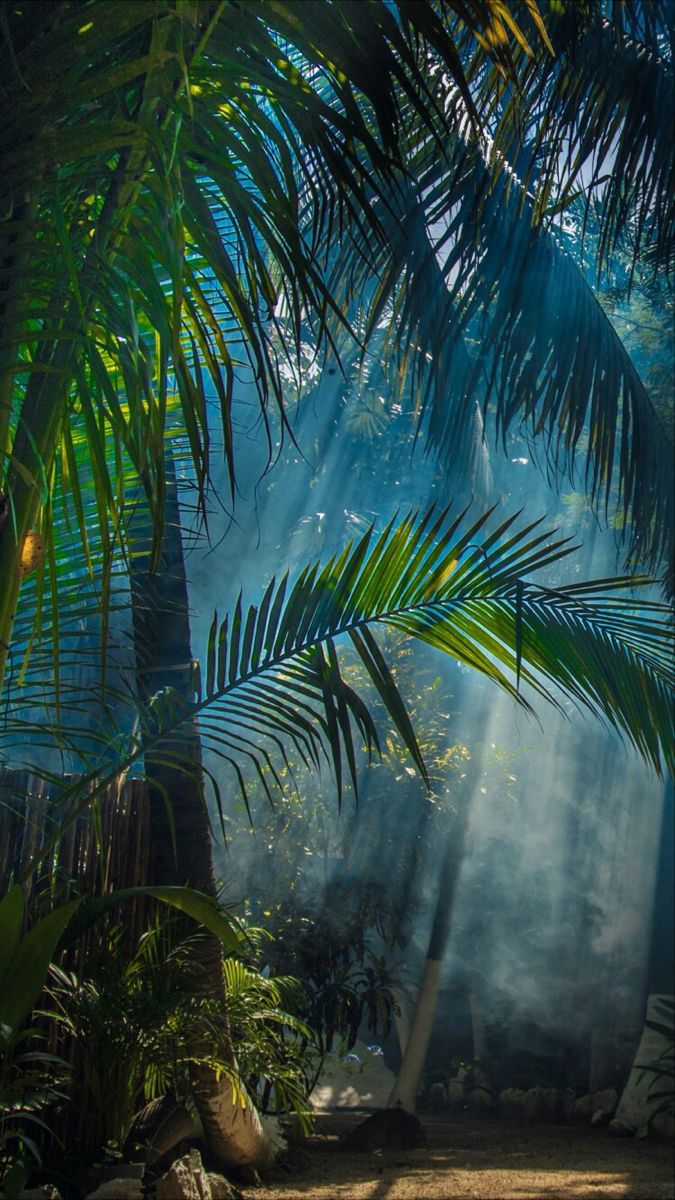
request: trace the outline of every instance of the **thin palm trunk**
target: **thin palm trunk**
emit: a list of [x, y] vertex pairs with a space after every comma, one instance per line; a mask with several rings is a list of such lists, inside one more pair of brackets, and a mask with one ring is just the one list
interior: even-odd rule
[[[169, 459], [165, 527], [158, 573], [149, 573], [149, 556], [135, 559], [131, 574], [132, 610], [139, 696], [146, 703], [162, 689], [171, 689], [188, 700], [191, 694], [191, 660], [188, 598], [174, 470]], [[171, 745], [171, 756], [147, 755], [146, 774], [150, 795], [153, 856], [153, 883], [188, 885], [216, 899], [217, 892], [213, 865], [211, 828], [204, 794], [199, 732], [194, 726]], [[197, 1061], [191, 1070], [193, 1094], [210, 1153], [221, 1166], [228, 1169], [247, 1167], [264, 1168], [270, 1164], [275, 1154], [255, 1108], [242, 1090], [246, 1106], [234, 1095], [231, 1082], [218, 1076], [214, 1069]], [[227, 1000], [220, 942], [207, 931], [197, 944], [205, 991], [221, 1002], [221, 1048], [233, 1072], [238, 1069], [226, 1011]], [[215, 1048], [198, 1038], [188, 1049], [196, 1060], [210, 1056]], [[153, 537], [148, 527], [147, 542]]]
[[465, 837], [468, 819], [468, 804], [459, 810], [442, 864], [435, 912], [426, 959], [409, 1034], [398, 1076], [387, 1104], [388, 1108], [400, 1107], [414, 1115], [417, 1091], [425, 1063], [440, 989], [442, 965], [450, 934], [454, 901], [463, 858]]

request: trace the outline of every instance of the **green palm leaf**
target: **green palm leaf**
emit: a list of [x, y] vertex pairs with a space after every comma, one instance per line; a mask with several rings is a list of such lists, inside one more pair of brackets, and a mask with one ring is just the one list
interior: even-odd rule
[[284, 714], [290, 728], [296, 723], [296, 709], [318, 715], [320, 736], [309, 741], [317, 750], [329, 744], [335, 772], [340, 772], [340, 742], [352, 762], [348, 717], [353, 717], [369, 744], [375, 745], [374, 727], [341, 676], [335, 638], [349, 633], [400, 732], [421, 769], [421, 754], [400, 707], [402, 703], [368, 627], [392, 625], [477, 669], [498, 684], [522, 706], [532, 707], [517, 681], [533, 695], [552, 701], [561, 692], [612, 723], [658, 768], [661, 752], [670, 762], [672, 719], [667, 692], [674, 679], [667, 606], [620, 593], [647, 582], [642, 579], [603, 580], [548, 589], [523, 580], [571, 552], [568, 539], [556, 541], [536, 523], [521, 527], [512, 516], [487, 534], [488, 512], [460, 532], [461, 518], [443, 529], [443, 519], [430, 512], [420, 520], [413, 513], [375, 538], [372, 531], [325, 564], [304, 569], [288, 594], [288, 580], [270, 581], [259, 605], [250, 607], [231, 634], [225, 622], [209, 641], [207, 676], [214, 684], [190, 711], [207, 715], [206, 743], [215, 724], [235, 754], [240, 736], [232, 725], [238, 718], [253, 736]]
[[309, 766], [329, 762], [340, 787], [345, 761], [356, 786], [354, 729], [370, 751], [378, 746], [374, 720], [367, 703], [344, 679], [336, 639], [348, 636], [389, 715], [424, 778], [427, 772], [405, 706], [372, 632], [388, 625], [428, 644], [486, 676], [528, 712], [539, 698], [561, 707], [567, 699], [614, 727], [657, 772], [675, 766], [672, 691], [675, 680], [669, 607], [638, 594], [649, 581], [640, 576], [546, 587], [529, 578], [572, 552], [568, 539], [557, 540], [537, 522], [521, 525], [513, 515], [490, 529], [490, 510], [466, 524], [463, 513], [451, 523], [431, 511], [421, 518], [412, 513], [376, 537], [373, 530], [322, 566], [316, 564], [303, 570], [289, 591], [288, 579], [270, 582], [259, 604], [237, 609], [233, 620], [214, 622], [207, 646], [206, 691], [191, 702], [170, 688], [159, 692], [141, 715], [141, 725], [130, 738], [117, 740], [119, 757], [111, 773], [94, 768], [80, 783], [60, 788], [66, 824], [119, 773], [140, 766], [143, 755], [189, 773], [177, 734], [197, 720], [204, 745], [233, 768], [246, 799], [246, 762], [270, 790], [276, 778], [271, 762], [288, 741]]

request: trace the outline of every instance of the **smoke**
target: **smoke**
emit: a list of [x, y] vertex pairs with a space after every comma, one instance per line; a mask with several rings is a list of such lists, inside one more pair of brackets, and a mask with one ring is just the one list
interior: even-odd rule
[[[367, 891], [377, 911], [367, 936], [375, 949], [404, 966], [407, 979], [419, 978], [438, 890], [438, 873], [458, 805], [469, 805], [470, 818], [433, 1045], [445, 1062], [477, 1052], [469, 1031], [467, 995], [487, 1030], [487, 1052], [512, 1062], [535, 1051], [548, 1061], [550, 1078], [575, 1083], [588, 1072], [598, 1084], [613, 1080], [630, 1056], [644, 1010], [662, 806], [662, 784], [612, 732], [568, 702], [561, 712], [539, 701], [537, 725], [494, 687], [449, 659], [404, 647], [396, 637], [388, 645], [422, 741], [431, 743], [432, 800], [398, 750], [387, 748], [384, 763], [361, 772], [359, 804], [348, 793], [340, 815], [329, 778], [300, 779], [300, 798], [287, 798], [274, 815], [254, 789], [253, 831], [233, 787], [229, 789], [231, 845], [219, 860], [229, 898], [247, 898], [252, 912], [270, 912], [270, 897], [292, 897], [296, 912], [329, 909]], [[616, 533], [591, 517], [584, 498], [566, 485], [555, 493], [532, 462], [531, 449], [523, 438], [513, 437], [507, 454], [488, 453], [481, 438], [473, 477], [445, 475], [414, 446], [414, 421], [404, 405], [387, 405], [385, 397], [325, 372], [311, 402], [306, 402], [294, 427], [298, 445], [286, 442], [268, 473], [260, 477], [261, 450], [251, 429], [244, 435], [234, 524], [224, 514], [212, 524], [211, 537], [223, 543], [209, 555], [198, 548], [189, 561], [196, 647], [204, 645], [213, 609], [231, 605], [239, 588], [252, 600], [271, 576], [332, 553], [374, 519], [380, 526], [397, 512], [454, 497], [459, 507], [477, 494], [500, 507], [500, 515], [523, 507], [523, 521], [547, 514], [549, 526], [573, 535], [582, 547], [575, 557], [555, 568], [547, 581], [552, 587], [566, 578], [603, 578], [621, 568]]]

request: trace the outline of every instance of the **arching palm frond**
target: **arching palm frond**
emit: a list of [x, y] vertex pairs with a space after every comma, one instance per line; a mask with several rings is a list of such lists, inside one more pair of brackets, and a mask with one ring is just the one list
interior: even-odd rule
[[[473, 226], [481, 260], [462, 296], [463, 319], [474, 324], [484, 362], [474, 367], [473, 384], [485, 377], [487, 403], [494, 402], [497, 428], [505, 436], [513, 427], [528, 430], [537, 440], [554, 477], [575, 477], [577, 467], [592, 500], [602, 512], [616, 507], [623, 513], [630, 536], [629, 550], [654, 571], [672, 556], [673, 512], [672, 459], [668, 452], [669, 434], [617, 333], [560, 236], [537, 229], [526, 219], [517, 220], [517, 211], [522, 199], [503, 175], [488, 194], [465, 192], [466, 214], [474, 214]], [[463, 273], [467, 238], [450, 247], [444, 270]]]
[[[212, 628], [202, 706], [228, 731], [231, 719], [259, 708], [261, 717], [272, 724], [280, 704], [289, 719], [299, 696], [320, 701], [323, 735], [328, 738], [336, 765], [338, 737], [351, 757], [346, 718], [349, 711], [367, 737], [370, 724], [361, 706], [340, 675], [335, 639], [347, 632], [421, 771], [423, 767], [411, 727], [371, 630], [372, 625], [391, 625], [424, 641], [490, 678], [526, 708], [532, 707], [520, 688], [555, 703], [556, 689], [609, 720], [657, 767], [661, 752], [670, 760], [669, 733], [672, 721], [667, 688], [674, 680], [667, 606], [615, 594], [630, 583], [624, 579], [565, 585], [554, 590], [524, 582], [530, 574], [556, 562], [570, 552], [569, 539], [556, 541], [536, 523], [517, 527], [512, 516], [487, 533], [488, 511], [461, 532], [461, 516], [444, 529], [444, 518], [429, 512], [422, 520], [412, 514], [373, 540], [372, 531], [321, 568], [318, 564], [303, 571], [289, 591], [286, 580], [270, 583], [260, 603]], [[288, 707], [283, 697], [287, 670], [291, 670], [289, 694], [298, 689]]]
[[[609, 5], [594, 2], [562, 5], [547, 24], [556, 55], [531, 65], [521, 59], [523, 93], [505, 111], [498, 124], [495, 146], [509, 157], [518, 142], [523, 160], [529, 160], [524, 183], [536, 193], [535, 219], [545, 221], [550, 208], [558, 212], [579, 189], [599, 226], [598, 271], [609, 262], [619, 242], [628, 248], [634, 265], [649, 244], [655, 269], [668, 269], [675, 230], [675, 191], [673, 185], [672, 125], [675, 118], [675, 89], [671, 42], [674, 12], [671, 0], [649, 0], [645, 4], [615, 0]], [[537, 127], [531, 144], [522, 148], [522, 131], [529, 119]]]
[[[400, 165], [401, 97], [428, 127], [440, 118], [424, 72], [424, 47], [430, 46], [470, 108], [472, 102], [452, 36], [427, 0], [401, 5], [369, 4], [249, 0], [246, 5], [199, 2], [188, 9], [169, 0], [155, 7], [138, 0], [111, 7], [107, 0], [72, 1], [40, 8], [43, 26], [19, 6], [7, 8], [2, 31], [15, 93], [1, 128], [0, 237], [7, 278], [1, 300], [6, 390], [18, 374], [29, 377], [28, 392], [41, 390], [43, 411], [77, 386], [96, 412], [119, 429], [139, 476], [147, 481], [161, 470], [166, 393], [177, 387], [198, 479], [208, 470], [208, 429], [201, 375], [205, 371], [220, 402], [225, 451], [233, 473], [230, 402], [235, 368], [247, 360], [264, 401], [271, 391], [281, 405], [278, 364], [269, 343], [268, 324], [283, 294], [298, 339], [305, 320], [322, 330], [334, 303], [313, 253], [319, 231], [353, 220], [377, 239], [383, 235], [365, 199], [362, 172], [366, 163], [370, 190], [385, 186], [393, 163]], [[499, 0], [488, 0], [478, 13], [450, 0], [446, 7], [477, 38], [498, 22], [503, 72], [518, 23], [499, 19]], [[540, 37], [544, 29], [534, 0], [528, 0], [528, 16]], [[67, 343], [57, 362], [54, 346]]]
[[[271, 798], [286, 760], [284, 745], [291, 745], [308, 767], [330, 762], [339, 788], [346, 768], [356, 786], [356, 731], [369, 751], [377, 748], [377, 730], [367, 701], [345, 679], [336, 640], [347, 637], [365, 667], [378, 696], [424, 778], [425, 767], [405, 705], [372, 631], [390, 625], [436, 648], [488, 678], [529, 712], [536, 698], [561, 706], [565, 698], [613, 726], [658, 771], [675, 766], [672, 690], [675, 681], [669, 608], [632, 592], [648, 582], [640, 577], [546, 586], [530, 581], [531, 574], [557, 563], [572, 551], [568, 539], [557, 540], [537, 522], [523, 525], [513, 515], [489, 530], [490, 510], [469, 523], [462, 514], [448, 525], [445, 515], [407, 516], [376, 537], [372, 530], [325, 564], [306, 567], [295, 580], [270, 581], [259, 603], [244, 610], [241, 600], [223, 622], [214, 617], [205, 658], [205, 677], [192, 701], [171, 688], [159, 692], [141, 714], [141, 724], [125, 741], [120, 736], [112, 776], [138, 765], [145, 753], [180, 772], [192, 770], [182, 753], [180, 733], [197, 722], [203, 744], [232, 768], [246, 799], [246, 776], [252, 769]], [[62, 789], [64, 821], [72, 820], [112, 775], [93, 765], [88, 778]], [[26, 736], [26, 724], [14, 726], [14, 736]]]
[[479, 147], [454, 138], [442, 157], [422, 132], [416, 154], [409, 156], [415, 186], [401, 180], [381, 220], [392, 225], [380, 260], [378, 285], [370, 291], [365, 341], [387, 326], [383, 355], [392, 366], [391, 379], [412, 388], [420, 414], [420, 422], [442, 462], [468, 458], [472, 426], [471, 413], [477, 401], [494, 418], [498, 437], [505, 442], [510, 431], [524, 432], [553, 481], [581, 478], [597, 511], [623, 514], [628, 554], [655, 571], [672, 562], [675, 520], [671, 437], [636, 368], [562, 236], [534, 221], [532, 202], [512, 174], [502, 171], [495, 178]]

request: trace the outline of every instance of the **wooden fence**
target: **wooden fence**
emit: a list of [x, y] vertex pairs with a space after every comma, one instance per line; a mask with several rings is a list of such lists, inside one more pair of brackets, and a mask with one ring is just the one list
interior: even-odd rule
[[[27, 926], [58, 904], [78, 895], [91, 896], [148, 883], [151, 869], [150, 846], [150, 808], [145, 783], [135, 780], [109, 789], [69, 826], [45, 855], [41, 852], [62, 821], [58, 788], [25, 771], [0, 770], [0, 896], [11, 883], [23, 880]], [[49, 1112], [48, 1123], [53, 1135], [31, 1130], [47, 1156], [59, 1156], [59, 1147], [81, 1143], [88, 1117], [70, 1104]], [[45, 1035], [44, 1047], [71, 1065], [73, 1086], [77, 1087], [81, 1073], [76, 1040], [65, 1032], [62, 1024], [34, 1015], [31, 1024]], [[102, 925], [122, 924], [131, 948], [145, 931], [154, 908], [154, 902], [141, 896], [125, 900], [122, 908], [112, 908]], [[83, 932], [58, 958], [59, 967], [86, 979], [88, 958], [96, 949], [102, 934], [101, 921]]]
[[26, 890], [29, 911], [45, 904], [47, 891], [52, 905], [78, 894], [94, 895], [148, 882], [150, 854], [149, 804], [144, 781], [132, 780], [108, 789], [61, 834], [53, 848], [44, 857], [41, 852], [62, 822], [63, 813], [59, 805], [59, 789], [27, 771], [5, 770], [0, 772], [0, 893], [12, 882], [27, 877]]

